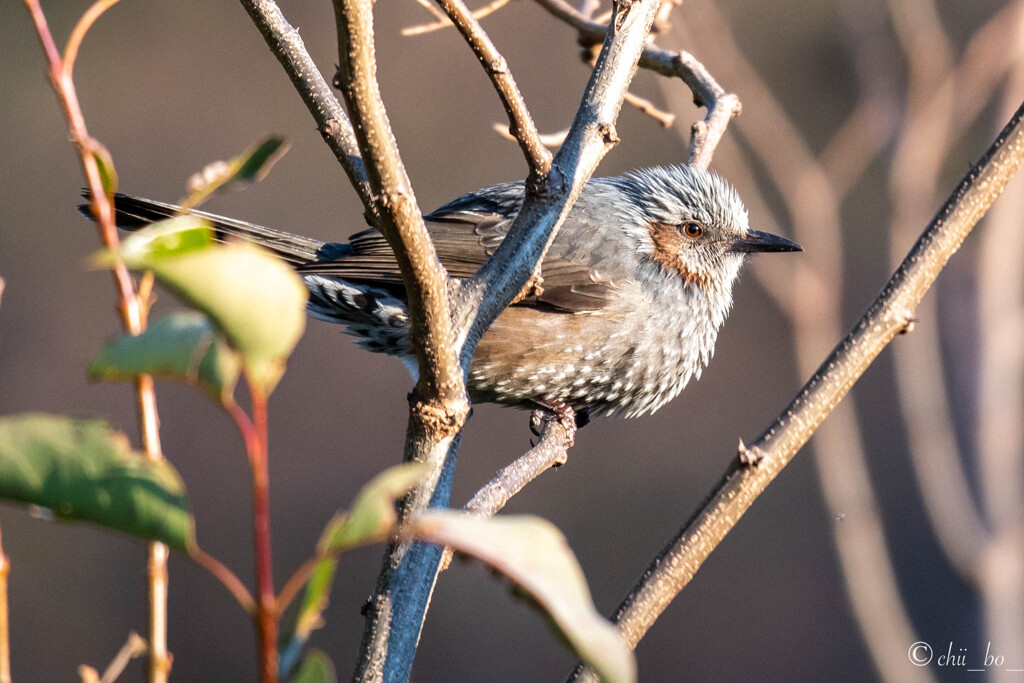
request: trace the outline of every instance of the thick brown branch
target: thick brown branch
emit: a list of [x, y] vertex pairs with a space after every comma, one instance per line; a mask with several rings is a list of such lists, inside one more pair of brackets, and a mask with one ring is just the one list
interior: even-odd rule
[[[915, 308], [962, 241], [987, 210], [1024, 159], [1024, 130], [1021, 126], [1022, 106], [983, 158], [964, 179], [919, 239], [863, 318], [830, 355], [791, 403], [750, 448], [741, 448], [741, 456], [726, 473], [720, 485], [673, 540], [659, 554], [613, 617], [630, 646], [635, 646], [675, 596], [689, 582], [706, 559], [770, 482], [776, 477], [886, 345], [909, 325]], [[577, 680], [594, 680], [586, 673]]]
[[452, 345], [451, 327], [447, 304], [448, 279], [433, 247], [401, 158], [380, 93], [377, 78], [371, 1], [367, 0], [335, 0], [340, 62], [337, 85], [341, 90], [358, 132], [357, 137], [374, 197], [367, 209], [376, 207], [381, 219], [380, 228], [394, 251], [408, 296], [412, 339], [419, 361], [418, 399], [427, 411], [442, 410], [439, 401], [458, 408], [460, 415], [451, 420], [423, 420], [425, 427], [436, 426], [435, 435], [451, 437], [459, 429], [468, 409], [460, 366]]

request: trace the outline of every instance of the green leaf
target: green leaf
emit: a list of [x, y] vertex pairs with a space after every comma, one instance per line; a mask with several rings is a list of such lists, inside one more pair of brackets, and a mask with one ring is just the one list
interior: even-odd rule
[[103, 347], [87, 369], [90, 379], [100, 381], [132, 381], [141, 374], [187, 382], [205, 391], [215, 400], [222, 402], [232, 396], [240, 370], [240, 362], [236, 355], [217, 334], [210, 321], [199, 312], [183, 312], [172, 314], [151, 323], [143, 333], [137, 336], [122, 336]]
[[178, 550], [185, 551], [194, 544], [194, 522], [189, 512], [183, 482], [168, 461], [151, 461], [141, 454], [132, 451], [126, 437], [101, 420], [84, 420], [44, 414], [26, 414], [0, 418], [0, 498], [49, 508], [60, 519], [91, 522], [144, 539], [161, 541]]
[[383, 541], [393, 534], [397, 520], [395, 502], [421, 480], [426, 468], [420, 463], [406, 463], [385, 470], [364, 486], [355, 499], [351, 511], [338, 513], [326, 526], [317, 545], [317, 555], [324, 557], [314, 568], [306, 585], [304, 596], [297, 615], [292, 635], [281, 640], [286, 644], [281, 653], [282, 671], [287, 671], [314, 630], [322, 625], [322, 613], [326, 608], [338, 561], [337, 556], [340, 552], [362, 545]]
[[[193, 216], [183, 216], [159, 222], [132, 234], [122, 241], [118, 254], [128, 267], [153, 271], [157, 278], [191, 305], [204, 312], [224, 335], [232, 348], [240, 354], [249, 380], [265, 394], [272, 392], [284, 370], [285, 362], [304, 330], [307, 289], [290, 268], [268, 251], [247, 243], [213, 244], [211, 231], [203, 221]], [[92, 259], [95, 264], [109, 265], [117, 259], [111, 252], [101, 252]]]
[[291, 683], [336, 683], [337, 678], [333, 664], [327, 655], [319, 650], [311, 650], [307, 655], [296, 673], [291, 679]]
[[596, 611], [583, 573], [564, 537], [550, 522], [533, 516], [510, 516], [485, 519], [452, 510], [426, 510], [403, 527], [403, 534], [423, 541], [451, 547], [458, 553], [476, 558], [510, 579], [547, 615], [551, 623], [582, 661], [595, 670], [606, 683], [632, 682], [636, 680], [635, 658], [613, 625]]
[[118, 176], [111, 156], [108, 150], [101, 144], [97, 141], [91, 139], [91, 143], [88, 147], [89, 151], [97, 163], [98, 170], [102, 186], [107, 197], [112, 199], [118, 187]]
[[350, 512], [337, 515], [328, 525], [321, 540], [321, 552], [338, 552], [360, 545], [382, 541], [392, 534], [398, 517], [395, 508], [395, 501], [406, 493], [425, 476], [425, 466], [419, 463], [405, 463], [385, 470], [364, 486], [355, 499]]
[[189, 180], [190, 195], [181, 205], [186, 208], [194, 208], [214, 193], [237, 183], [250, 183], [262, 180], [274, 165], [288, 150], [290, 146], [283, 138], [270, 136], [266, 138], [241, 154], [227, 162], [215, 162], [207, 166]]

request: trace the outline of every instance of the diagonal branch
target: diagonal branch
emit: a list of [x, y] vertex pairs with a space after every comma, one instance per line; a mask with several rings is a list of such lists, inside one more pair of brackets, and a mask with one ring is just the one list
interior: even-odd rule
[[[730, 467], [717, 489], [676, 536], [657, 556], [613, 617], [627, 641], [634, 647], [679, 591], [685, 587], [718, 544], [848, 392], [858, 378], [897, 334], [908, 330], [915, 309], [943, 267], [1024, 161], [1023, 104], [978, 164], [974, 166], [924, 232], [865, 315], [830, 354], [792, 402], [749, 448], [741, 447], [738, 460]], [[587, 672], [575, 679], [594, 680]]]
[[[690, 152], [687, 163], [704, 168], [708, 168], [713, 153], [731, 119], [741, 113], [741, 104], [737, 96], [726, 92], [696, 58], [686, 51], [665, 51], [652, 44], [648, 44], [641, 55], [638, 65], [667, 77], [681, 79], [692, 91], [695, 104], [705, 107], [707, 114], [704, 121], [695, 123], [692, 128]], [[542, 7], [554, 16], [577, 30], [581, 43], [603, 40], [608, 28], [607, 24], [593, 21], [563, 0], [536, 0]], [[673, 4], [666, 2], [661, 6], [671, 8]]]
[[[479, 517], [491, 517], [498, 513], [508, 502], [528, 484], [548, 470], [559, 467], [567, 462], [568, 449], [572, 447], [576, 426], [559, 420], [552, 415], [535, 411], [531, 419], [535, 424], [540, 421], [540, 432], [537, 444], [528, 451], [500, 470], [462, 507], [464, 511]], [[449, 567], [453, 553], [449, 546], [443, 553], [440, 572]]]
[[[240, 0], [243, 6], [288, 75], [297, 91], [316, 121], [318, 129], [342, 166], [367, 209], [373, 208], [371, 191], [357, 141], [348, 117], [306, 49], [298, 31], [290, 25], [274, 0]], [[378, 222], [374, 213], [367, 217], [373, 225]]]
[[543, 143], [530, 113], [504, 58], [497, 49], [474, 15], [461, 0], [436, 0], [470, 46], [488, 75], [498, 93], [509, 119], [509, 130], [519, 143], [529, 167], [530, 184], [536, 183], [548, 174], [553, 156]]
[[455, 309], [460, 328], [461, 354], [464, 363], [468, 363], [477, 342], [500, 312], [512, 301], [533, 274], [576, 198], [604, 156], [618, 141], [615, 122], [647, 39], [658, 5], [655, 0], [638, 0], [634, 2], [618, 1], [615, 5], [612, 24], [616, 29], [604, 35], [604, 43], [568, 136], [552, 162], [551, 172], [527, 189], [524, 203], [506, 237], [496, 251], [472, 278], [463, 285]]

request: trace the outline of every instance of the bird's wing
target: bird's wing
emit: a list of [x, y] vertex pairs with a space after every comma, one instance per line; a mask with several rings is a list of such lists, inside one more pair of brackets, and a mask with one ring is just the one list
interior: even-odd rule
[[[594, 312], [603, 308], [613, 299], [618, 283], [633, 275], [619, 254], [616, 258], [616, 245], [602, 239], [603, 231], [597, 228], [602, 217], [590, 216], [582, 224], [571, 214], [545, 257], [541, 268], [542, 292], [525, 298], [516, 304], [572, 313]], [[473, 275], [503, 241], [521, 204], [522, 183], [494, 186], [483, 192], [457, 199], [425, 217], [427, 228], [442, 264], [453, 277], [467, 278]], [[309, 263], [299, 267], [299, 271], [328, 275], [348, 280], [399, 285], [401, 277], [390, 248], [381, 234], [374, 230], [367, 230], [353, 236], [347, 245], [338, 245], [338, 253], [329, 260]], [[332, 245], [326, 245], [320, 252], [330, 258]], [[574, 212], [588, 210], [584, 206]]]

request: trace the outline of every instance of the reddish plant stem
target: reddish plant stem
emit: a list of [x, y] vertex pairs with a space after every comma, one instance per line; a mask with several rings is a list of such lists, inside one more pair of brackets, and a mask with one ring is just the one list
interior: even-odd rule
[[[0, 545], [0, 683], [11, 683], [9, 636], [8, 586], [7, 580], [10, 570], [10, 560], [3, 552], [1, 543]], [[2, 288], [2, 281], [0, 281], [0, 288]]]
[[[115, 253], [119, 241], [110, 200], [104, 190], [96, 154], [104, 149], [88, 132], [73, 83], [72, 68], [82, 38], [90, 25], [113, 1], [102, 1], [93, 6], [76, 28], [69, 44], [68, 61], [64, 60], [55, 43], [38, 0], [24, 0], [32, 19], [46, 59], [48, 74], [68, 124], [71, 139], [77, 150], [92, 197], [92, 208], [103, 244]], [[166, 622], [168, 583], [167, 561], [168, 549], [164, 544], [152, 542], [147, 545], [147, 578], [149, 602], [150, 683], [165, 683], [172, 663], [166, 642]], [[135, 291], [135, 287], [128, 270], [119, 260], [112, 270], [118, 301], [118, 309], [123, 328], [131, 335], [139, 335], [146, 327], [145, 307]], [[148, 376], [140, 376], [136, 384], [140, 425], [145, 452], [151, 460], [163, 460], [159, 437], [159, 422], [152, 379]]]
[[256, 586], [254, 618], [260, 662], [260, 680], [264, 683], [275, 683], [278, 679], [278, 613], [273, 580], [269, 496], [267, 400], [261, 389], [248, 383], [252, 400], [252, 421], [235, 403], [226, 407], [234, 419], [244, 440], [251, 468], [253, 492], [253, 525]]

